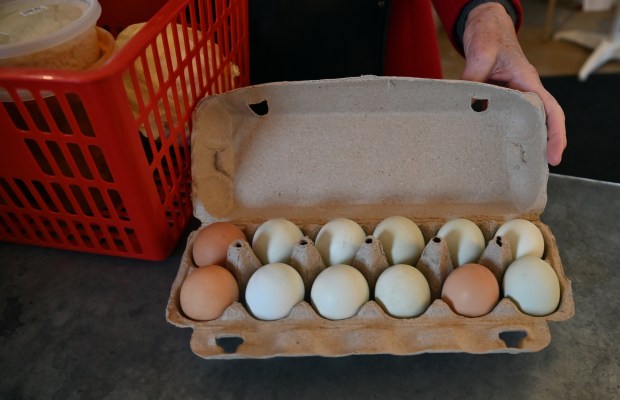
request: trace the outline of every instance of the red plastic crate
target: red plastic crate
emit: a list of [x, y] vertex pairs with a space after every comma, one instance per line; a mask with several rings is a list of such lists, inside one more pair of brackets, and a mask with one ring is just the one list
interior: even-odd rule
[[[128, 2], [102, 0], [101, 4], [104, 11], [98, 23], [116, 35], [124, 27], [152, 15], [145, 26], [104, 65], [96, 69], [78, 72], [7, 68], [0, 68], [0, 88], [10, 93], [14, 102], [0, 102], [0, 240], [5, 241], [150, 260], [160, 260], [169, 256], [192, 215], [190, 157], [191, 115], [198, 101], [206, 95], [218, 93], [249, 84], [249, 64], [247, 0], [184, 0], [131, 2], [131, 7], [142, 11], [132, 15], [133, 21], [122, 10]], [[137, 83], [136, 65], [150, 72], [146, 54], [162, 54], [155, 48], [158, 37], [163, 44], [163, 61], [153, 63], [158, 86], [147, 78], [141, 89]], [[133, 113], [123, 79], [128, 76], [135, 90], [139, 110]], [[240, 76], [228, 80], [230, 62], [239, 67]], [[209, 57], [219, 61], [211, 68], [208, 63]], [[30, 100], [22, 100], [24, 92], [32, 96]], [[183, 29], [171, 29], [179, 24]], [[170, 72], [164, 80], [164, 70]], [[166, 111], [160, 116], [158, 108]], [[113, 20], [117, 14], [123, 19]]]

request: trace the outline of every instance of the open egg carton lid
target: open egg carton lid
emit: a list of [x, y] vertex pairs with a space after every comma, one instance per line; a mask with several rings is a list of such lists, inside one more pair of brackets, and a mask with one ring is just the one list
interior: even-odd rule
[[294, 222], [324, 222], [339, 216], [359, 220], [376, 220], [397, 213], [422, 218], [441, 218], [474, 216], [506, 219], [516, 217], [534, 219], [545, 209], [548, 172], [546, 157], [546, 126], [542, 103], [536, 95], [474, 82], [365, 76], [358, 78], [264, 84], [244, 88], [202, 100], [195, 111], [192, 144], [193, 201], [196, 217], [205, 222], [227, 220], [242, 223], [284, 216]]
[[556, 312], [540, 318], [523, 314], [512, 301], [504, 297], [490, 314], [474, 318], [456, 315], [442, 299], [436, 299], [421, 317], [400, 319], [388, 316], [373, 299], [364, 305], [355, 317], [333, 322], [318, 315], [307, 300], [296, 305], [288, 316], [278, 321], [261, 321], [251, 316], [241, 302], [234, 303], [215, 321], [194, 321], [183, 315], [179, 300], [180, 287], [188, 273], [194, 268], [191, 249], [198, 232], [191, 232], [166, 309], [167, 320], [176, 326], [193, 328], [191, 349], [203, 358], [229, 358], [319, 355], [333, 357], [357, 354], [393, 354], [406, 355], [433, 352], [512, 353], [539, 351], [551, 342], [548, 322], [569, 319], [574, 313], [571, 284], [564, 273], [553, 233], [539, 218], [545, 206], [547, 179], [545, 115], [538, 96], [485, 84], [469, 82], [366, 76], [358, 78], [276, 83], [247, 87], [204, 99], [195, 110], [192, 141], [193, 210], [204, 226], [215, 221], [230, 221], [242, 227], [250, 239], [258, 225], [270, 218], [285, 218], [297, 224], [313, 241], [320, 226], [332, 219], [343, 217], [357, 221], [368, 234], [385, 216], [404, 215], [417, 222], [428, 244], [444, 222], [453, 217], [468, 218], [477, 223], [488, 242], [502, 221], [518, 217], [530, 220], [540, 228], [545, 242], [545, 259], [557, 274], [561, 289], [561, 301]]

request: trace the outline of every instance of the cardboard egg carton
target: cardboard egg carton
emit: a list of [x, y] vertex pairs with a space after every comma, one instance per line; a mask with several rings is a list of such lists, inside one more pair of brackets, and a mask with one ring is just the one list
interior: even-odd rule
[[[281, 356], [375, 354], [407, 355], [429, 352], [508, 353], [539, 351], [551, 342], [548, 322], [569, 319], [574, 313], [571, 285], [565, 275], [553, 233], [539, 218], [545, 206], [547, 178], [545, 118], [542, 103], [535, 95], [479, 83], [367, 76], [358, 78], [266, 84], [244, 88], [204, 99], [195, 110], [192, 143], [193, 198], [195, 214], [205, 226], [215, 221], [230, 221], [241, 227], [250, 241], [259, 224], [271, 218], [285, 218], [297, 224], [307, 236], [295, 267], [301, 271], [313, 268], [312, 243], [321, 226], [334, 218], [345, 217], [358, 222], [369, 236], [380, 221], [389, 216], [403, 215], [418, 223], [427, 244], [420, 262], [433, 269], [446, 262], [446, 248], [436, 233], [445, 221], [458, 217], [470, 219], [480, 227], [488, 244], [480, 262], [492, 268], [505, 267], [510, 248], [493, 236], [503, 221], [515, 218], [529, 219], [539, 227], [545, 240], [545, 259], [557, 273], [562, 291], [559, 308], [545, 318], [523, 314], [510, 299], [501, 299], [493, 311], [483, 317], [470, 318], [457, 315], [438, 297], [421, 317], [400, 319], [389, 316], [372, 299], [352, 318], [334, 321], [320, 317], [307, 300], [294, 307], [288, 317], [275, 321], [263, 321], [253, 318], [241, 301], [230, 306], [218, 320], [196, 322], [184, 316], [179, 303], [180, 286], [193, 266], [191, 251], [197, 232], [191, 234], [167, 303], [167, 320], [176, 326], [193, 328], [191, 349], [203, 358], [263, 358]], [[356, 258], [357, 268], [385, 269], [385, 256], [379, 243], [370, 235]], [[259, 267], [248, 243], [235, 242], [229, 249], [228, 269], [250, 271]], [[312, 273], [302, 274], [308, 289]]]

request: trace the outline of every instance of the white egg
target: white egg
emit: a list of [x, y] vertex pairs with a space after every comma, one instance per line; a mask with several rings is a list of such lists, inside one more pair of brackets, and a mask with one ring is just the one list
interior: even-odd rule
[[363, 275], [356, 269], [349, 265], [340, 264], [330, 266], [321, 272], [314, 281], [311, 291], [311, 300], [313, 305], [319, 314], [326, 318], [333, 320], [337, 320], [349, 318], [355, 316], [359, 310], [369, 299], [369, 287]]
[[457, 218], [446, 222], [438, 231], [437, 235], [445, 240], [450, 253], [454, 269], [468, 263], [477, 263], [485, 248], [485, 239], [479, 227], [471, 221], [463, 218]]
[[411, 265], [397, 264], [386, 269], [378, 278], [375, 288], [375, 299], [380, 306], [391, 316], [399, 318], [407, 318], [419, 316], [424, 313], [430, 304], [431, 297], [429, 284], [422, 273]]
[[268, 220], [259, 226], [253, 237], [252, 244], [252, 248], [254, 252], [263, 265], [271, 263], [289, 263], [294, 246], [303, 238], [303, 234], [299, 227], [285, 219], [276, 218]]
[[416, 265], [421, 255], [425, 245], [423, 235], [419, 228], [414, 222], [407, 218], [402, 216], [393, 216], [385, 219], [378, 224], [372, 234], [380, 241], [390, 265], [403, 264]]
[[363, 229], [354, 221], [344, 218], [339, 218], [330, 221], [321, 228], [315, 241], [315, 245], [326, 265], [347, 264], [352, 264], [355, 258], [357, 252], [364, 242], [366, 235]]
[[544, 239], [542, 234], [538, 227], [533, 223], [527, 220], [521, 219], [513, 219], [502, 224], [496, 232], [495, 237], [500, 236], [510, 244], [510, 248], [512, 252], [512, 259], [513, 261], [524, 256], [532, 256], [542, 258], [544, 251]]
[[304, 299], [304, 284], [302, 279], [298, 272], [292, 267], [283, 263], [274, 263], [261, 266], [251, 277], [247, 285], [245, 295], [246, 303], [251, 313], [257, 318], [263, 320], [275, 320], [283, 318], [287, 316], [295, 305]]
[[504, 295], [514, 301], [523, 313], [534, 316], [544, 316], [553, 313], [558, 307], [560, 300], [560, 285], [556, 274], [552, 267], [546, 262], [538, 257], [530, 256], [525, 256], [518, 259], [509, 265], [504, 275], [503, 282]]

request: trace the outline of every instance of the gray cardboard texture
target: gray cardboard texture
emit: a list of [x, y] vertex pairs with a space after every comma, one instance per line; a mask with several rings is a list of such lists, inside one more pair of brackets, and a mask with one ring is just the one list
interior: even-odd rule
[[[540, 215], [546, 202], [547, 165], [545, 161], [546, 131], [541, 101], [535, 96], [484, 84], [401, 78], [364, 77], [338, 80], [282, 83], [255, 86], [204, 99], [197, 109], [194, 120], [193, 151], [194, 201], [198, 206], [196, 216], [204, 222], [215, 220], [251, 221], [285, 215], [294, 222], [313, 220], [324, 222], [337, 217], [376, 219], [389, 215], [397, 208], [402, 214], [431, 217], [483, 215], [508, 217]], [[474, 100], [487, 100], [487, 109], [478, 113], [471, 108]], [[256, 114], [249, 105], [262, 103], [267, 107], [265, 116]]]
[[[362, 77], [333, 80], [266, 84], [242, 89], [204, 99], [195, 111], [192, 144], [193, 201], [195, 213], [204, 226], [214, 221], [229, 220], [242, 227], [249, 241], [260, 224], [269, 218], [286, 218], [298, 225], [305, 236], [303, 249], [311, 255], [319, 227], [333, 218], [348, 217], [358, 222], [369, 236], [383, 218], [395, 215], [407, 216], [419, 225], [427, 245], [417, 267], [443, 276], [442, 267], [452, 263], [436, 233], [448, 218], [467, 217], [479, 226], [488, 244], [480, 262], [503, 268], [510, 250], [493, 238], [501, 222], [518, 216], [537, 224], [545, 240], [544, 260], [553, 267], [561, 286], [561, 302], [556, 312], [544, 317], [525, 316], [510, 299], [503, 298], [491, 313], [474, 319], [456, 315], [442, 299], [436, 297], [425, 313], [417, 318], [399, 319], [388, 316], [372, 298], [353, 318], [333, 322], [318, 315], [307, 300], [296, 305], [289, 316], [277, 321], [260, 321], [251, 316], [241, 303], [233, 303], [220, 318], [212, 321], [194, 321], [183, 315], [179, 302], [179, 290], [185, 278], [193, 268], [192, 248], [197, 232], [191, 234], [165, 311], [169, 323], [193, 329], [191, 349], [203, 358], [227, 358], [319, 355], [332, 357], [356, 354], [416, 354], [429, 352], [514, 353], [538, 351], [551, 343], [548, 322], [569, 319], [574, 313], [571, 284], [565, 276], [553, 233], [538, 217], [545, 207], [547, 178], [545, 118], [542, 103], [535, 95], [478, 83], [407, 78]], [[253, 260], [250, 247], [230, 246], [227, 267], [232, 270], [252, 270], [257, 266], [242, 260]], [[380, 246], [367, 246], [357, 254], [367, 270], [384, 269], [385, 256]], [[313, 273], [301, 274], [307, 289], [322, 263], [310, 262]], [[517, 340], [505, 340], [505, 336], [517, 335]]]

